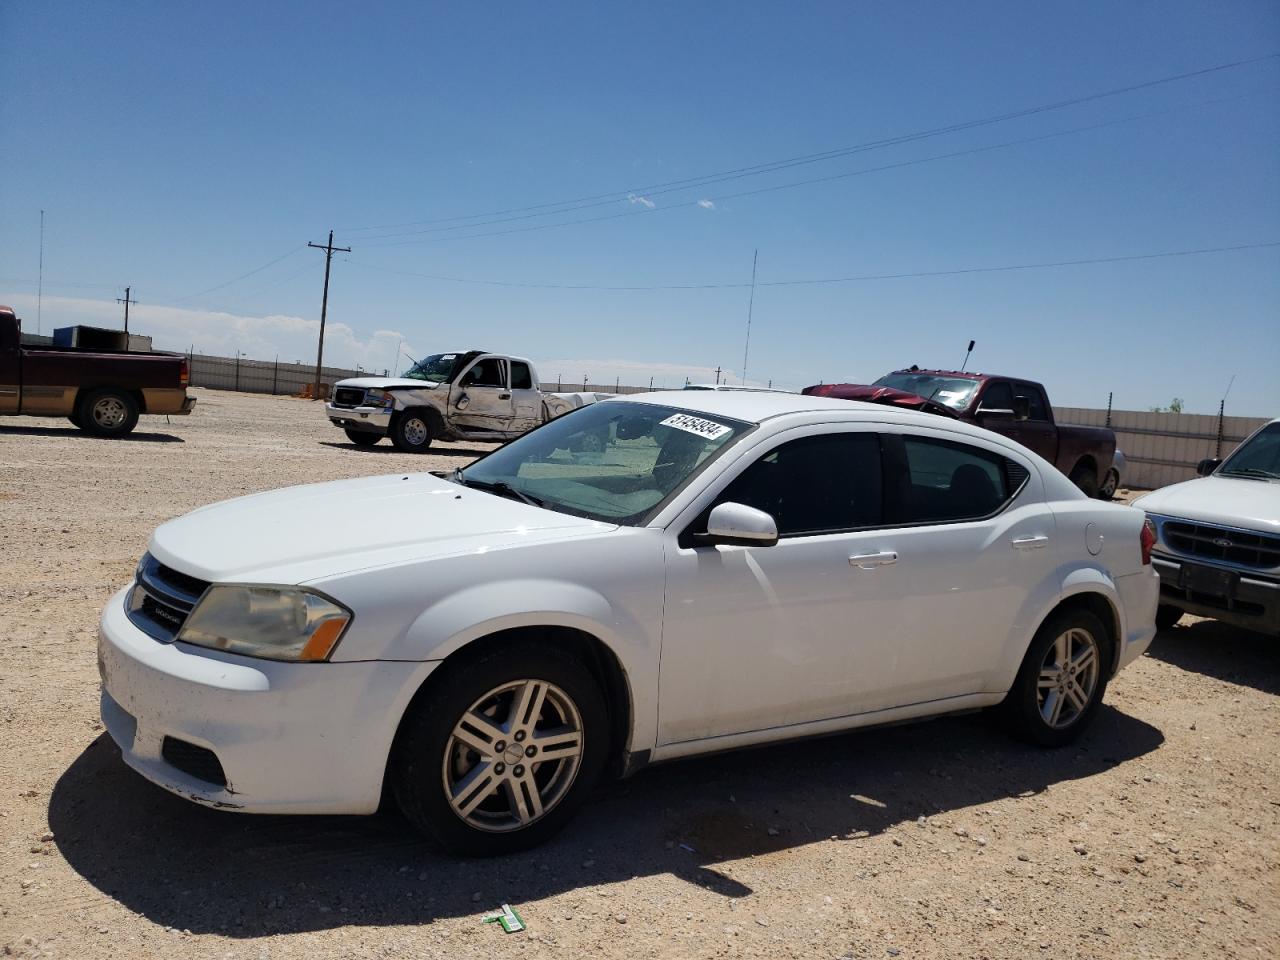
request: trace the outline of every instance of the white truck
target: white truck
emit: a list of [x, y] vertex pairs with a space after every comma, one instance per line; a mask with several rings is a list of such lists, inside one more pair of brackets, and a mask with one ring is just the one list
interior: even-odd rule
[[335, 384], [332, 398], [326, 405], [326, 415], [356, 446], [371, 447], [387, 435], [402, 452], [425, 452], [433, 440], [506, 441], [559, 416], [608, 395], [588, 392], [552, 393], [542, 391], [534, 365], [527, 359], [474, 350], [425, 356], [400, 377], [365, 377], [342, 380]]

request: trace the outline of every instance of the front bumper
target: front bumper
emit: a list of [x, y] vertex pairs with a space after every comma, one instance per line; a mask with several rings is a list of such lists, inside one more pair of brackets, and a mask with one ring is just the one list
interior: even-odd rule
[[387, 435], [389, 429], [393, 411], [385, 407], [364, 406], [352, 407], [340, 407], [329, 401], [326, 405], [326, 413], [333, 424], [341, 428]]
[[1173, 555], [1153, 552], [1152, 563], [1161, 578], [1160, 603], [1170, 605], [1194, 615], [1218, 620], [1233, 625], [1271, 635], [1280, 635], [1280, 579], [1254, 571], [1187, 560]]
[[[387, 758], [403, 709], [436, 664], [368, 661], [306, 664], [282, 663], [211, 651], [180, 643], [161, 643], [142, 633], [125, 615], [126, 589], [112, 597], [101, 619], [98, 648], [102, 719], [128, 765], [166, 790], [206, 805], [249, 812], [337, 814], [370, 814], [378, 808]], [[226, 783], [182, 757], [215, 755]]]

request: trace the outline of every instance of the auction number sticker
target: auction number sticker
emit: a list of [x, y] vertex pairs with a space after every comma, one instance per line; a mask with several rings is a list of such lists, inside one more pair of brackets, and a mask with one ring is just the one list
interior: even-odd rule
[[732, 428], [712, 421], [683, 414], [676, 414], [662, 421], [660, 425], [671, 427], [695, 434], [710, 440], [717, 439], [730, 432]]

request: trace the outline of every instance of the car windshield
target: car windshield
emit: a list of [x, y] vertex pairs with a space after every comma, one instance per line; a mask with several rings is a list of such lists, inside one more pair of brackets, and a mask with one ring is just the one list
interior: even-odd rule
[[886, 386], [924, 397], [958, 410], [966, 409], [978, 386], [978, 381], [974, 379], [943, 376], [925, 373], [901, 372], [889, 374], [875, 381], [874, 386]]
[[661, 405], [623, 401], [607, 401], [586, 406], [563, 416], [515, 440], [454, 475], [456, 481], [531, 502], [548, 509], [610, 523], [639, 526], [696, 473], [754, 426], [743, 421]]
[[1280, 422], [1274, 422], [1264, 427], [1243, 444], [1219, 467], [1217, 474], [1221, 476], [1235, 476], [1262, 479], [1280, 479]]
[[414, 364], [403, 376], [407, 378], [440, 383], [448, 382], [464, 354], [457, 353], [448, 353], [428, 356]]

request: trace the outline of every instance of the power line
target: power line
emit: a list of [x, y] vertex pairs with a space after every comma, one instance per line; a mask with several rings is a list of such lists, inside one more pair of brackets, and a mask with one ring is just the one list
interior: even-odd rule
[[1280, 57], [1280, 52], [1263, 56], [1235, 61], [1071, 98], [1041, 104], [996, 115], [959, 122], [948, 125], [870, 141], [850, 146], [691, 177], [559, 201], [510, 208], [484, 213], [369, 226], [343, 228], [352, 231], [369, 231], [446, 224], [541, 211], [533, 216], [548, 216], [584, 208], [576, 205], [592, 206], [624, 199], [631, 195], [646, 196], [768, 173], [795, 166], [835, 159], [861, 152], [902, 144], [1045, 113], [1275, 59]]
[[[983, 273], [1004, 272], [1149, 260], [1252, 250], [1280, 246], [1279, 240], [1255, 243], [1104, 257], [1099, 257], [930, 271], [856, 275], [844, 277], [769, 281], [755, 282], [756, 287], [779, 287], [938, 277]], [[380, 272], [435, 281], [474, 285], [534, 289], [621, 292], [744, 289], [754, 286], [747, 282], [613, 286], [584, 284], [547, 284], [457, 277], [398, 270], [345, 259], [351, 265]]]
[[178, 303], [211, 293], [241, 281], [265, 270], [304, 249], [305, 245], [293, 248], [286, 253], [271, 260], [266, 263], [230, 280], [218, 284], [205, 290], [180, 297], [171, 302]]
[[[834, 174], [708, 197], [714, 203], [860, 176], [1010, 148], [1152, 118], [1185, 109], [1216, 104], [1240, 97], [1232, 97], [1194, 103], [1152, 112], [1127, 116], [1078, 127], [981, 146]], [[698, 206], [704, 201], [699, 199], [654, 207], [645, 207], [604, 215], [451, 237], [432, 237], [368, 244], [375, 248], [486, 238], [666, 212]]]

